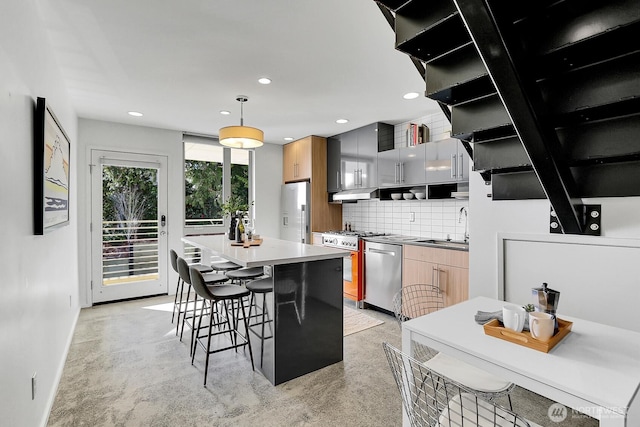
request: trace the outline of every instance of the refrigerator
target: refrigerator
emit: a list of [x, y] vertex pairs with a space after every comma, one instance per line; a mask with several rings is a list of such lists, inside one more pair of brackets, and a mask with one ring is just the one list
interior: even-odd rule
[[311, 244], [310, 219], [310, 182], [299, 182], [297, 183], [289, 183], [282, 185], [281, 194], [280, 221], [280, 239], [296, 242]]

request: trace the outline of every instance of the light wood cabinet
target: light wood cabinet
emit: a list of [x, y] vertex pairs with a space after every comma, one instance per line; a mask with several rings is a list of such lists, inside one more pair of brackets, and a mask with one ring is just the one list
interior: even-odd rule
[[309, 181], [311, 190], [310, 232], [322, 232], [332, 230], [341, 229], [342, 215], [342, 206], [338, 204], [330, 204], [327, 189], [327, 142], [326, 138], [315, 136], [309, 136], [283, 146], [283, 183], [292, 182]]
[[403, 252], [403, 276], [402, 285], [425, 284], [438, 287], [443, 294], [445, 306], [450, 306], [468, 299], [469, 275], [469, 255], [467, 251], [452, 250], [414, 245], [404, 245]]
[[302, 181], [311, 179], [312, 169], [312, 141], [314, 137], [310, 136], [284, 145], [283, 150], [283, 179], [285, 183], [290, 182]]

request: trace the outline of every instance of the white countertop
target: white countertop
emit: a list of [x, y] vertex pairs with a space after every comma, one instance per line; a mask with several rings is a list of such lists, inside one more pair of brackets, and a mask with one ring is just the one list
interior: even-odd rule
[[265, 237], [261, 245], [247, 248], [231, 245], [232, 241], [225, 235], [207, 235], [205, 236], [192, 236], [182, 237], [183, 241], [201, 249], [210, 251], [214, 254], [245, 267], [256, 267], [268, 265], [276, 265], [339, 258], [351, 255], [349, 251], [340, 249], [311, 245]]

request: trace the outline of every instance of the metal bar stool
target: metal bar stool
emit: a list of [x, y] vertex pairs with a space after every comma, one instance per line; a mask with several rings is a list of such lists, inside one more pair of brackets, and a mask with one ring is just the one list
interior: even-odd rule
[[233, 270], [236, 270], [241, 268], [241, 266], [235, 263], [228, 261], [217, 261], [219, 262], [214, 262], [211, 264], [211, 268], [216, 271], [219, 272], [225, 272]]
[[[251, 293], [248, 318], [249, 320], [249, 331], [255, 334], [261, 341], [261, 345], [260, 366], [262, 367], [263, 363], [264, 349], [264, 341], [267, 339], [273, 338], [272, 320], [269, 315], [266, 300], [266, 295], [274, 290], [271, 277], [261, 279], [255, 280], [246, 283], [246, 287]], [[262, 307], [258, 307], [256, 303], [256, 294], [262, 294]], [[265, 324], [269, 325], [270, 336], [265, 336]], [[252, 309], [254, 306], [256, 310], [260, 309], [261, 313], [257, 313], [252, 316]], [[261, 326], [261, 331], [257, 332], [254, 328], [258, 326]], [[254, 323], [250, 323], [252, 317], [257, 319]]]
[[[223, 322], [216, 322], [214, 325], [214, 318], [213, 313], [210, 313], [209, 320], [208, 332], [206, 336], [197, 336], [194, 345], [192, 353], [192, 365], [194, 360], [196, 351], [198, 344], [206, 350], [204, 381], [204, 385], [206, 388], [209, 360], [210, 354], [222, 351], [248, 346], [252, 368], [255, 371], [252, 349], [248, 331], [249, 330], [247, 318], [244, 314], [245, 308], [243, 299], [251, 293], [243, 287], [232, 285], [206, 286], [202, 274], [195, 269], [190, 269], [191, 282], [195, 291], [202, 299], [210, 301], [212, 307], [221, 301], [226, 313], [226, 320]], [[231, 345], [213, 350], [211, 350], [211, 338], [215, 335], [223, 335], [228, 333], [231, 340]], [[242, 309], [244, 328], [244, 335], [238, 331], [238, 327], [240, 311]], [[201, 311], [198, 322], [197, 330], [201, 330], [203, 317], [205, 317], [203, 304], [200, 310]], [[238, 307], [237, 313], [234, 313], [233, 306], [229, 312], [229, 304], [226, 302], [238, 301], [237, 307]], [[220, 329], [216, 332], [212, 331], [215, 325]], [[206, 345], [202, 342], [206, 338]]]
[[252, 280], [264, 275], [264, 267], [249, 267], [247, 268], [242, 268], [235, 270], [225, 272], [225, 275], [230, 279], [232, 283], [240, 284], [241, 285], [246, 283], [247, 281]]
[[264, 267], [246, 267], [235, 270], [225, 272], [225, 275], [230, 279], [232, 284], [240, 285], [241, 286], [247, 283], [248, 281], [256, 279], [264, 275]]
[[[198, 298], [196, 293], [194, 292], [193, 308], [189, 310], [191, 288], [192, 288], [191, 280], [189, 271], [191, 267], [200, 272], [197, 267], [189, 266], [183, 258], [178, 257], [177, 261], [178, 271], [183, 283], [188, 285], [186, 298], [184, 306], [184, 310], [180, 310], [183, 314], [182, 319], [182, 323], [178, 322], [177, 327], [180, 326], [180, 340], [182, 340], [185, 323], [188, 323], [192, 330], [195, 322], [196, 309]], [[222, 274], [211, 272], [209, 273], [201, 274], [205, 283], [209, 285], [219, 284], [227, 281], [229, 279]], [[178, 327], [176, 329], [176, 335], [178, 335]]]
[[[181, 308], [183, 303], [183, 299], [184, 283], [179, 273], [177, 263], [178, 256], [176, 250], [170, 249], [170, 259], [173, 270], [178, 274], [178, 278], [175, 295], [174, 302], [173, 312], [171, 321], [173, 324], [176, 312], [178, 313], [178, 318], [177, 322], [180, 323], [180, 314], [182, 313]], [[212, 268], [205, 265], [200, 264], [196, 264], [192, 266], [197, 269], [198, 269], [202, 274], [214, 271]]]

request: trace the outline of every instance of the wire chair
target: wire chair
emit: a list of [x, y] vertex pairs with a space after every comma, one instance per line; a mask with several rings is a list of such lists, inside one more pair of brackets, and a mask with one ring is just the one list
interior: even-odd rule
[[[394, 295], [393, 302], [394, 314], [399, 326], [401, 327], [402, 322], [425, 315], [444, 308], [444, 299], [438, 287], [424, 284], [416, 284], [412, 285], [403, 286], [399, 292]], [[418, 343], [414, 343], [414, 357], [424, 362], [435, 356], [438, 352], [428, 347]]]
[[400, 392], [404, 408], [412, 427], [461, 427], [468, 426], [533, 427], [540, 427], [529, 421], [506, 408], [486, 401], [481, 398], [472, 390], [430, 369], [417, 360], [403, 353], [384, 341], [383, 347], [394, 378]]
[[[427, 367], [449, 376], [462, 383], [484, 399], [491, 401], [502, 396], [506, 396], [508, 400], [510, 409], [512, 406], [510, 394], [515, 387], [515, 385], [456, 359], [445, 355], [417, 342], [412, 342], [413, 356]], [[399, 292], [393, 297], [394, 314], [400, 326], [404, 321], [426, 315], [444, 308], [444, 299], [439, 287], [425, 284], [404, 285]]]

